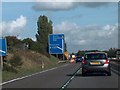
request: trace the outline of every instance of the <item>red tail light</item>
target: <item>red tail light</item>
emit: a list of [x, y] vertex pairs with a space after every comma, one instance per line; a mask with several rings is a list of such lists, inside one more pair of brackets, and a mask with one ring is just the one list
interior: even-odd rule
[[106, 59], [105, 64], [109, 64], [109, 60], [107, 60]]
[[83, 59], [82, 64], [86, 64], [86, 60], [84, 60]]

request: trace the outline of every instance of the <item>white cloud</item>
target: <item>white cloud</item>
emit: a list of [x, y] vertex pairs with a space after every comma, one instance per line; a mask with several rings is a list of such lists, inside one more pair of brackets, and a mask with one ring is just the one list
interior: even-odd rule
[[67, 1], [63, 0], [36, 0], [34, 1], [41, 2], [118, 2], [120, 0], [65, 0]]
[[77, 6], [74, 6], [78, 4], [77, 3], [67, 2], [62, 3], [64, 2], [37, 2], [33, 7], [33, 9], [37, 11], [42, 10], [51, 10], [55, 11], [60, 10], [68, 10], [73, 8]]
[[118, 2], [120, 0], [65, 0], [67, 1], [63, 0], [0, 0], [3, 2], [72, 2], [70, 1], [75, 2]]
[[36, 38], [30, 38], [34, 41], [36, 41]]
[[21, 15], [20, 17], [15, 20], [7, 22], [3, 21], [4, 22], [0, 23], [0, 31], [2, 34], [2, 36], [11, 35], [16, 35], [21, 33], [27, 22], [27, 18]]
[[116, 25], [110, 25], [108, 24], [103, 26], [97, 25], [88, 25], [84, 27], [82, 27], [74, 23], [66, 22], [60, 22], [62, 23], [55, 26], [54, 27], [54, 33], [64, 33], [65, 35], [65, 39], [67, 43], [68, 49], [68, 50], [73, 51], [81, 49], [107, 49], [111, 47], [116, 47], [117, 49], [118, 41], [118, 26]]
[[81, 5], [82, 6], [93, 8], [104, 6], [108, 5], [110, 3], [108, 2], [75, 2], [78, 0], [71, 0], [68, 2], [66, 2], [62, 0], [59, 2], [57, 0], [53, 2], [50, 0], [47, 2], [42, 2], [41, 0], [37, 0], [36, 4], [33, 6], [33, 9], [37, 11], [46, 10], [52, 11], [67, 10], [73, 9]]
[[1, 0], [1, 2], [35, 2], [37, 0]]
[[[65, 21], [66, 22], [61, 22], [61, 24], [59, 25], [57, 25], [54, 27], [57, 31], [54, 31], [55, 34], [57, 32], [57, 34], [60, 30], [60, 34], [63, 30], [63, 32], [67, 32], [71, 31], [71, 33], [75, 32], [73, 31], [74, 29], [78, 30], [78, 26], [74, 23], [70, 23]], [[61, 28], [62, 26], [62, 30]]]
[[82, 40], [81, 38], [81, 40], [77, 39], [73, 40], [72, 39], [72, 44], [75, 45], [83, 45], [87, 44], [86, 40]]

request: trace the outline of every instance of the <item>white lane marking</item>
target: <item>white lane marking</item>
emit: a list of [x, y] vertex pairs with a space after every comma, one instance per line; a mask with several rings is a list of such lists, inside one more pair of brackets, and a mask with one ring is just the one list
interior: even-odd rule
[[53, 68], [43, 71], [33, 74], [26, 76], [25, 76], [11, 80], [1, 83], [0, 84], [0, 85], [4, 85], [15, 81], [24, 79], [35, 75], [43, 73], [54, 70], [55, 69], [67, 66], [68, 65], [70, 64], [65, 64], [65, 65], [58, 67]]
[[119, 74], [120, 74], [120, 72], [112, 68], [111, 68], [113, 71]]
[[60, 90], [63, 90], [67, 85], [68, 87], [68, 85], [72, 80], [73, 79], [74, 79], [76, 74], [80, 72], [82, 69], [81, 67], [70, 79], [66, 82]]

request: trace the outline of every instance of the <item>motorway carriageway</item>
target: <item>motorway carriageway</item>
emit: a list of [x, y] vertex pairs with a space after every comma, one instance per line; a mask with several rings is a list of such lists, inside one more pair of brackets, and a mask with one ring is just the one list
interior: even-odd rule
[[3, 83], [2, 86], [3, 90], [7, 90], [4, 88], [8, 88], [6, 89], [9, 90], [11, 88], [40, 88], [38, 89], [43, 88], [57, 88], [57, 90], [64, 90], [66, 88], [109, 88], [109, 89], [110, 90], [110, 88], [112, 88], [114, 89], [112, 90], [116, 90], [113, 88], [119, 88], [118, 87], [118, 78], [119, 78], [117, 74], [113, 72], [111, 76], [99, 75], [82, 76], [81, 73], [82, 73], [81, 70], [81, 63], [69, 63], [67, 64], [66, 64], [57, 68], [45, 71], [45, 72], [35, 74], [24, 78], [25, 77], [19, 78], [17, 79], [12, 81]]

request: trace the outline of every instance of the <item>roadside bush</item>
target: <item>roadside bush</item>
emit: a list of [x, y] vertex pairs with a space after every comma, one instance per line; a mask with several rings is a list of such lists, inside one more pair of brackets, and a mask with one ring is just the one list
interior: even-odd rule
[[3, 69], [4, 71], [13, 72], [17, 73], [18, 72], [18, 68], [20, 68], [20, 67], [23, 63], [21, 58], [19, 58], [21, 57], [15, 54], [10, 60], [3, 63]]
[[3, 66], [4, 64], [3, 71], [13, 72], [17, 73], [17, 70], [8, 63], [4, 63]]
[[11, 65], [12, 66], [16, 68], [19, 68], [23, 63], [21, 58], [19, 58], [21, 57], [15, 54], [11, 59], [9, 62]]

